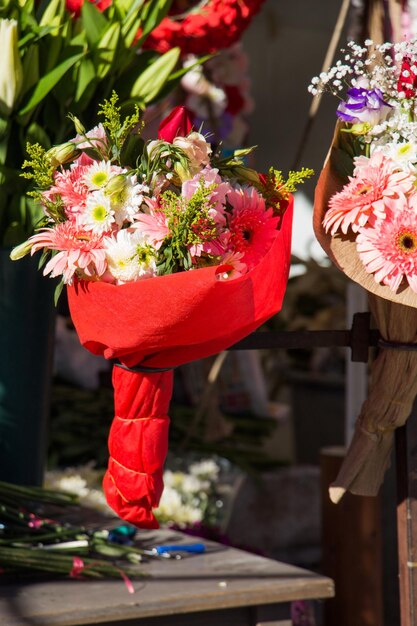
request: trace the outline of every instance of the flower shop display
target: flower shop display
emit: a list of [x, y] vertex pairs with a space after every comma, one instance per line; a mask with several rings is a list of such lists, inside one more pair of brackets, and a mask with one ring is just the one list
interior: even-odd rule
[[313, 79], [310, 90], [313, 94], [327, 91], [340, 98], [335, 135], [317, 186], [314, 209], [314, 227], [317, 238], [331, 259], [345, 274], [368, 290], [370, 307], [383, 339], [380, 343], [380, 351], [372, 366], [368, 398], [365, 402], [358, 418], [354, 437], [339, 475], [330, 490], [332, 499], [337, 501], [347, 489], [358, 494], [373, 495], [377, 493], [390, 459], [394, 430], [407, 420], [417, 391], [417, 360], [413, 348], [416, 340], [417, 318], [417, 264], [416, 189], [417, 157], [416, 132], [417, 40], [375, 45], [368, 39], [363, 47], [351, 42], [344, 52], [344, 58], [328, 71]]
[[183, 55], [190, 54], [202, 55], [215, 52], [227, 48], [239, 40], [243, 32], [249, 25], [254, 16], [261, 8], [263, 0], [204, 0], [199, 2], [187, 0], [175, 0], [168, 15], [161, 22], [150, 34], [145, 43], [146, 47], [165, 52], [174, 47], [179, 47]]
[[264, 176], [242, 165], [240, 157], [249, 151], [245, 149], [228, 158], [218, 158], [202, 133], [192, 130], [186, 110], [179, 106], [161, 123], [158, 140], [141, 141], [139, 108], [122, 120], [116, 94], [100, 106], [103, 122], [87, 132], [76, 119], [77, 137], [46, 152], [38, 145], [28, 146], [30, 157], [25, 164], [25, 174], [36, 181], [32, 196], [42, 206], [45, 216], [40, 230], [13, 251], [13, 259], [42, 250], [43, 274], [61, 278], [66, 285], [71, 315], [82, 344], [92, 352], [114, 361], [115, 416], [109, 435], [110, 461], [103, 483], [108, 503], [122, 518], [144, 527], [158, 527], [152, 511], [161, 498], [163, 464], [167, 452], [168, 410], [172, 390], [174, 366], [222, 351], [258, 327], [281, 307], [289, 270], [292, 207], [294, 186], [312, 173], [310, 169], [290, 173], [287, 181], [273, 168]]

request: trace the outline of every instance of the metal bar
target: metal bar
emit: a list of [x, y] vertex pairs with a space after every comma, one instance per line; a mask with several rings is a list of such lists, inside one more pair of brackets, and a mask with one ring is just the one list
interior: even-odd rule
[[356, 313], [353, 318], [352, 328], [348, 330], [298, 331], [278, 331], [256, 332], [235, 344], [228, 349], [233, 350], [270, 349], [302, 349], [326, 347], [350, 347], [352, 351], [352, 361], [364, 362], [368, 360], [369, 346], [376, 346], [380, 337], [379, 332], [370, 328], [370, 313]]

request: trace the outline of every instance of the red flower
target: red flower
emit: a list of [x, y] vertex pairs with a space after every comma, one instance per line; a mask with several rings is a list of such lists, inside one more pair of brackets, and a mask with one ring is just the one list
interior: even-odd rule
[[194, 54], [198, 55], [217, 52], [219, 50], [230, 47], [234, 43], [239, 40], [243, 32], [248, 26], [251, 20], [261, 7], [263, 0], [210, 0], [196, 13], [190, 13], [182, 20], [169, 17], [164, 18], [155, 30], [151, 32], [144, 43], [144, 47], [154, 49], [163, 53], [176, 46], [180, 47], [183, 54]]
[[185, 137], [190, 133], [192, 126], [190, 116], [187, 110], [184, 106], [176, 106], [166, 118], [164, 118], [160, 124], [158, 131], [158, 139], [161, 139], [171, 144], [176, 137]]
[[404, 57], [401, 67], [400, 74], [397, 85], [398, 92], [404, 92], [407, 99], [416, 97], [417, 79], [417, 75], [412, 71], [411, 66], [411, 61], [409, 57]]
[[[69, 12], [74, 14], [74, 17], [79, 17], [81, 10], [83, 4], [85, 0], [66, 0], [66, 8]], [[104, 11], [106, 9], [112, 4], [112, 0], [86, 0], [95, 5], [100, 11]]]

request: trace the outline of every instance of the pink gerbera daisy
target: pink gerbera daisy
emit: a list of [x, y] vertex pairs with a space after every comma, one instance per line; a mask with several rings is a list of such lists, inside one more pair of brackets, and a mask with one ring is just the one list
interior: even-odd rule
[[377, 220], [373, 227], [367, 227], [360, 229], [356, 242], [359, 256], [365, 267], [367, 272], [374, 274], [375, 281], [389, 286], [392, 291], [396, 292], [405, 277], [410, 287], [417, 294], [417, 228], [416, 213], [405, 208], [389, 215], [383, 220]]
[[50, 260], [44, 268], [44, 275], [50, 274], [52, 278], [62, 275], [64, 283], [71, 284], [76, 271], [83, 277], [89, 278], [102, 275], [106, 269], [106, 260], [102, 237], [90, 231], [86, 231], [76, 226], [73, 222], [68, 221], [57, 224], [54, 228], [43, 228], [29, 239], [32, 245], [31, 255], [42, 248], [58, 251]]
[[346, 235], [350, 226], [355, 233], [370, 221], [385, 218], [388, 200], [402, 197], [413, 189], [414, 177], [408, 172], [398, 170], [398, 166], [390, 159], [380, 152], [375, 152], [370, 158], [362, 157], [355, 159], [356, 167], [349, 183], [345, 185], [342, 191], [333, 195], [329, 202], [329, 207], [322, 222], [326, 232], [330, 231], [333, 236], [339, 228]]
[[133, 227], [142, 233], [152, 244], [157, 251], [161, 246], [163, 241], [170, 233], [166, 216], [161, 210], [157, 198], [144, 198], [145, 201], [149, 208], [149, 213], [137, 213], [135, 216], [135, 222], [133, 223]]
[[233, 252], [242, 253], [242, 262], [247, 265], [248, 270], [252, 269], [262, 258], [270, 248], [277, 234], [277, 226], [279, 217], [274, 217], [272, 209], [266, 209], [264, 199], [253, 187], [235, 189], [227, 195], [227, 199], [233, 210], [228, 219], [228, 224], [230, 232], [229, 247]]
[[77, 215], [85, 209], [87, 196], [89, 189], [85, 182], [84, 177], [90, 166], [76, 160], [70, 168], [62, 171], [56, 172], [55, 177], [55, 183], [45, 195], [49, 199], [53, 201], [55, 196], [61, 196], [64, 205], [66, 216], [70, 219], [75, 219]]

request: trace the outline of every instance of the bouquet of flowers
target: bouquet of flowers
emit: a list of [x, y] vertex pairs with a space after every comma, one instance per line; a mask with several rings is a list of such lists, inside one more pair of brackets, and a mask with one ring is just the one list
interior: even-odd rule
[[138, 108], [122, 121], [115, 94], [100, 107], [105, 121], [87, 133], [76, 118], [77, 137], [46, 152], [38, 145], [29, 146], [26, 176], [33, 178], [37, 187], [31, 192], [46, 214], [40, 230], [13, 251], [13, 258], [41, 250], [45, 273], [67, 285], [71, 316], [83, 346], [116, 362], [113, 372], [116, 414], [109, 437], [110, 462], [103, 482], [108, 503], [124, 519], [146, 527], [158, 526], [151, 509], [157, 506], [163, 489], [162, 474], [167, 448], [169, 418], [167, 413], [172, 391], [174, 366], [222, 351], [252, 331], [280, 308], [286, 285], [290, 259], [292, 195], [295, 186], [312, 171], [291, 172], [287, 181], [273, 167], [266, 176], [244, 166], [240, 158], [248, 149], [221, 160], [201, 133], [192, 130], [186, 111], [179, 106], [161, 124], [158, 139], [144, 143], [140, 136], [141, 125]]
[[331, 496], [336, 502], [346, 490], [365, 495], [376, 495], [390, 458], [394, 429], [407, 421], [417, 389], [417, 359], [408, 346], [416, 341], [417, 317], [417, 195], [416, 191], [417, 173], [417, 40], [375, 45], [368, 39], [363, 47], [350, 42], [344, 56], [328, 72], [314, 78], [309, 89], [313, 94], [329, 91], [340, 98], [347, 82], [347, 97], [341, 100], [337, 110], [338, 121], [333, 141], [316, 189], [314, 213], [314, 225], [316, 236], [330, 257], [343, 272], [368, 290], [370, 307], [383, 338], [380, 343], [381, 351], [373, 364], [368, 397], [358, 418], [356, 432], [339, 475], [331, 490]]

